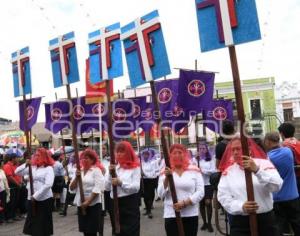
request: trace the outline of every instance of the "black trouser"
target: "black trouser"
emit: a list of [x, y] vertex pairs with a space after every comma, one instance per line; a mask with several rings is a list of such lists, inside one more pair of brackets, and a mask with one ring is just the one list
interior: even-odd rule
[[105, 211], [109, 213], [110, 220], [112, 229], [112, 233], [115, 233], [115, 227], [114, 222], [113, 209], [111, 209], [112, 204], [109, 202], [112, 201], [110, 197], [110, 191], [104, 191], [104, 205]]
[[300, 235], [300, 205], [299, 200], [298, 198], [293, 200], [280, 202], [275, 202], [274, 205], [274, 210], [277, 223], [278, 224], [281, 235], [287, 231], [285, 227], [286, 223], [290, 224], [293, 230], [295, 235]]
[[143, 179], [144, 187], [144, 202], [146, 207], [146, 211], [150, 213], [152, 208], [155, 195], [156, 179]]
[[[257, 218], [258, 234], [260, 236], [279, 236], [279, 230], [276, 224], [274, 213], [275, 212], [271, 211], [267, 213], [265, 213], [257, 214]], [[247, 236], [251, 235], [251, 233], [249, 223], [249, 216], [237, 215], [231, 215], [230, 218], [230, 236]]]
[[7, 205], [7, 219], [12, 219], [16, 217], [16, 211], [19, 200], [19, 188], [16, 187], [12, 187], [10, 190], [10, 200], [8, 204]]
[[19, 205], [17, 206], [19, 209], [21, 214], [26, 214], [27, 212], [27, 196], [28, 192], [26, 188], [26, 185], [22, 185], [19, 191], [19, 200], [17, 204]]
[[[198, 226], [198, 216], [193, 216], [195, 217], [182, 217], [182, 221], [184, 229], [185, 235], [188, 236], [197, 236]], [[165, 218], [165, 227], [166, 235], [169, 236], [178, 236], [178, 230], [176, 220], [176, 218]]]
[[3, 208], [1, 212], [0, 210], [0, 222], [6, 220], [6, 211], [7, 213], [6, 204], [6, 195], [7, 195], [5, 190], [4, 189], [1, 193], [0, 191], [0, 207]]

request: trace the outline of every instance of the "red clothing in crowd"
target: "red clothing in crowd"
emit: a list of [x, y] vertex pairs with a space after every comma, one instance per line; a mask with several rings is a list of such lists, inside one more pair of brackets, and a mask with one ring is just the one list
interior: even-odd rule
[[22, 180], [22, 177], [15, 174], [15, 171], [17, 167], [17, 165], [15, 165], [10, 161], [8, 161], [3, 167], [3, 169], [7, 177], [11, 177], [19, 184], [21, 184]]

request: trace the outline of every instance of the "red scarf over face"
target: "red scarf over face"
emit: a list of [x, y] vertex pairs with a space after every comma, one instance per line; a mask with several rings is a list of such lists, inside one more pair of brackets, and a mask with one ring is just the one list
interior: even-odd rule
[[[234, 138], [227, 144], [226, 149], [223, 155], [219, 165], [219, 169], [223, 174], [227, 174], [226, 173], [227, 168], [236, 163], [241, 166], [242, 166], [242, 149], [241, 142], [240, 138]], [[247, 139], [250, 156], [252, 158], [263, 159], [267, 159], [267, 156], [265, 152], [251, 139]]]
[[38, 167], [42, 166], [46, 167], [49, 166], [53, 166], [54, 164], [54, 160], [52, 159], [50, 151], [49, 151], [44, 148], [38, 148], [33, 156], [32, 161], [31, 160], [32, 165], [34, 165]]
[[[126, 141], [122, 141], [116, 145], [115, 150], [115, 154], [117, 162], [120, 164], [121, 168], [128, 169], [132, 169], [140, 166], [140, 162], [138, 157], [135, 153], [134, 150], [129, 142]], [[118, 153], [122, 153], [122, 158], [121, 155], [118, 155]]]
[[[83, 170], [87, 170], [91, 168], [92, 166], [96, 166], [97, 167], [102, 171], [105, 169], [101, 162], [100, 163], [99, 158], [97, 154], [93, 149], [89, 148], [88, 148], [81, 152], [80, 157], [80, 163]], [[92, 160], [92, 165], [89, 160], [88, 160], [83, 157], [87, 157]]]
[[[183, 170], [187, 170], [189, 166], [190, 154], [184, 145], [180, 144], [173, 144], [170, 148], [170, 161], [171, 167], [174, 171], [175, 168], [180, 166]], [[174, 155], [174, 151], [177, 149], [183, 152], [183, 156], [181, 157]]]

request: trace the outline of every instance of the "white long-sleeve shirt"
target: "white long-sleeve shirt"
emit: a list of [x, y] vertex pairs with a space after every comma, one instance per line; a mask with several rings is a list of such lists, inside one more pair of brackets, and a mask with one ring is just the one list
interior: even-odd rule
[[5, 173], [1, 168], [0, 170], [0, 192], [4, 191], [8, 191], [9, 189], [8, 183]]
[[[218, 187], [218, 200], [227, 212], [233, 215], [247, 215], [243, 210], [243, 205], [247, 200], [246, 184], [245, 179], [245, 174], [243, 169], [239, 165], [235, 163], [226, 170], [226, 174], [222, 175]], [[256, 213], [265, 213], [271, 211], [273, 208], [273, 203], [272, 192], [279, 191], [282, 185], [283, 181], [275, 167], [270, 167], [272, 165], [269, 160], [258, 159], [254, 159], [255, 163], [260, 167], [258, 172], [252, 175], [255, 201], [259, 207]]]
[[[173, 177], [177, 195], [178, 201], [186, 200], [190, 198], [193, 204], [182, 209], [180, 213], [182, 217], [187, 217], [198, 216], [198, 204], [204, 195], [204, 187], [203, 178], [200, 172], [192, 170], [188, 170], [183, 172], [180, 177], [176, 172], [173, 172]], [[164, 218], [175, 218], [175, 211], [173, 207], [173, 203], [169, 186], [165, 189], [163, 183], [165, 179], [165, 175], [161, 175], [159, 179], [158, 191], [158, 195], [162, 198], [164, 198]]]
[[153, 159], [153, 160], [145, 162], [146, 161], [142, 161], [142, 169], [144, 176], [143, 174], [143, 178], [148, 179], [153, 179], [157, 178], [158, 175], [159, 177], [160, 172], [159, 159]]
[[[85, 175], [83, 169], [81, 172], [81, 176], [83, 188], [84, 196], [85, 200], [90, 197], [92, 193], [94, 193], [98, 194], [96, 198], [91, 202], [89, 206], [92, 206], [98, 203], [101, 203], [101, 194], [104, 190], [104, 177], [101, 171], [98, 167], [92, 167], [85, 173]], [[69, 191], [76, 194], [74, 200], [74, 204], [78, 205], [76, 206], [81, 206], [81, 200], [80, 195], [79, 184], [77, 184], [77, 188], [74, 190]], [[72, 182], [75, 180], [76, 176], [74, 176], [72, 180]]]
[[[54, 174], [53, 167], [50, 166], [46, 167], [42, 167], [32, 166], [32, 170], [33, 184], [34, 191], [33, 198], [37, 201], [43, 201], [54, 196], [53, 195], [51, 188], [53, 184], [54, 180]], [[29, 168], [25, 166], [27, 165], [24, 163], [15, 170], [15, 174], [21, 176], [29, 175]], [[30, 183], [30, 181], [28, 181], [26, 186], [28, 191], [28, 200], [31, 200]]]
[[200, 162], [199, 162], [205, 186], [210, 185], [210, 176], [211, 174], [216, 172], [216, 165], [214, 159], [212, 159], [209, 161], [208, 161], [201, 159]]
[[[133, 169], [124, 169], [117, 165], [116, 167], [116, 171], [117, 177], [121, 180], [122, 184], [121, 186], [117, 186], [117, 192], [118, 197], [122, 197], [131, 195], [139, 192], [140, 188], [140, 182], [141, 174], [140, 167], [137, 167]], [[113, 197], [111, 179], [112, 179], [110, 174], [107, 174], [105, 178], [105, 188], [107, 191], [111, 191], [110, 195], [112, 199]]]

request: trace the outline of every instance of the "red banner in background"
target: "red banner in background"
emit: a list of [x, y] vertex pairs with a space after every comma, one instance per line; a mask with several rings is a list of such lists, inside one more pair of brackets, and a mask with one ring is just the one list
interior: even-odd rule
[[[86, 103], [89, 104], [101, 102], [103, 102], [105, 101], [106, 91], [106, 82], [104, 81], [94, 84], [91, 83], [90, 78], [90, 70], [89, 59], [86, 59]], [[110, 96], [113, 97], [113, 80], [111, 80], [109, 81], [110, 85]]]

